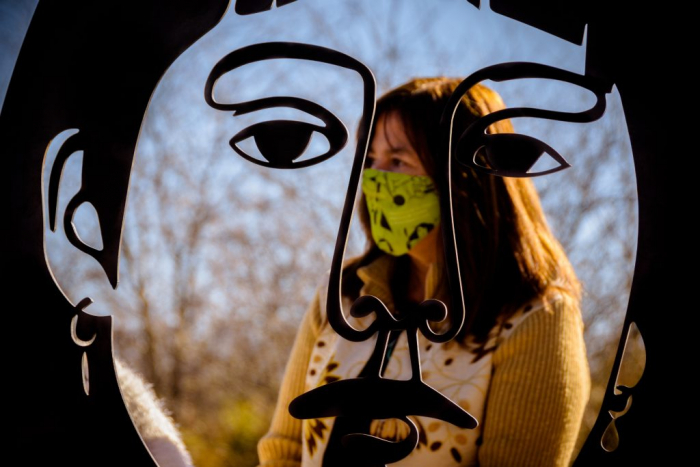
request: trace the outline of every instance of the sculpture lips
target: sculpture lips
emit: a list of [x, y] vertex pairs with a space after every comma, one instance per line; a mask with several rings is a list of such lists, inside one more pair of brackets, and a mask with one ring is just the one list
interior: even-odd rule
[[333, 382], [310, 391], [294, 399], [289, 406], [289, 414], [298, 419], [306, 419], [330, 417], [364, 417], [374, 419], [401, 418], [407, 415], [425, 416], [445, 421], [461, 428], [472, 429], [478, 427], [478, 421], [462, 408], [420, 380], [405, 380], [401, 381], [378, 378], [356, 378]]

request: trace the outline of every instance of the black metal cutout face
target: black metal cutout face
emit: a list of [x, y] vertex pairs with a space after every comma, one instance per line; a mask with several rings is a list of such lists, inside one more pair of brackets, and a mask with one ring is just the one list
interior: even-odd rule
[[[79, 128], [85, 139], [86, 153], [92, 162], [99, 156], [100, 164], [108, 163], [101, 171], [96, 164], [84, 173], [95, 175], [96, 182], [92, 184], [86, 200], [101, 200], [95, 205], [99, 214], [111, 221], [104, 224], [106, 255], [91, 250], [86, 252], [100, 261], [112, 283], [116, 286], [118, 250], [124, 207], [124, 201], [129, 169], [139, 123], [149, 95], [157, 80], [176, 55], [184, 49], [188, 41], [176, 42], [178, 38], [199, 37], [206, 27], [195, 28], [190, 20], [195, 16], [191, 8], [185, 8], [185, 2], [170, 2], [186, 14], [181, 17], [191, 23], [183, 28], [173, 15], [162, 15], [158, 32], [147, 30], [154, 25], [150, 18], [145, 18], [143, 29], [135, 29], [139, 32], [148, 31], [162, 43], [168, 54], [153, 53], [157, 60], [144, 61], [146, 65], [154, 64], [153, 69], [146, 67], [141, 68], [148, 71], [146, 79], [142, 76], [126, 84], [115, 79], [113, 90], [118, 93], [137, 90], [139, 105], [131, 107], [132, 111], [127, 113], [123, 107], [103, 114], [120, 117], [95, 123], [95, 116], [104, 115], [96, 110], [103, 106], [85, 89], [92, 89], [90, 82], [92, 74], [82, 73], [83, 69], [76, 66], [74, 75], [64, 76], [58, 86], [36, 86], [44, 77], [42, 70], [66, 70], [72, 68], [56, 61], [52, 57], [68, 58], [64, 55], [47, 53], [51, 44], [39, 42], [38, 38], [45, 39], [52, 35], [37, 33], [52, 23], [60, 25], [65, 34], [55, 34], [51, 40], [55, 42], [79, 30], [85, 37], [111, 37], [109, 45], [119, 44], [114, 50], [132, 50], [124, 48], [124, 40], [138, 52], [142, 44], [135, 33], [128, 38], [118, 36], [123, 27], [108, 8], [85, 9], [82, 3], [77, 10], [70, 2], [50, 10], [52, 2], [42, 2], [23, 50], [3, 111], [2, 120], [3, 140], [12, 170], [7, 171], [12, 194], [10, 216], [12, 250], [8, 264], [12, 275], [9, 289], [26, 296], [31, 293], [37, 296], [36, 309], [42, 312], [39, 326], [32, 322], [40, 312], [24, 313], [22, 317], [11, 321], [12, 328], [26, 329], [26, 323], [31, 323], [35, 331], [33, 348], [28, 351], [29, 358], [10, 368], [10, 375], [26, 383], [31, 392], [11, 399], [23, 402], [22, 406], [33, 406], [53, 408], [52, 402], [70, 400], [71, 415], [78, 414], [89, 417], [82, 421], [81, 432], [77, 423], [61, 426], [67, 435], [57, 440], [45, 440], [51, 443], [48, 450], [59, 459], [67, 459], [76, 449], [72, 443], [70, 447], [62, 447], [62, 440], [75, 439], [75, 433], [98, 432], [95, 427], [109, 426], [124, 427], [130, 426], [124, 411], [119, 408], [121, 401], [109, 361], [111, 357], [110, 326], [106, 319], [99, 320], [86, 314], [84, 321], [80, 303], [77, 307], [68, 306], [58, 292], [43, 261], [40, 229], [37, 225], [41, 223], [38, 167], [42, 152], [49, 138], [68, 128]], [[662, 114], [659, 103], [644, 101], [651, 83], [655, 82], [651, 77], [658, 71], [638, 65], [625, 69], [628, 64], [635, 65], [643, 61], [626, 59], [625, 52], [651, 51], [651, 39], [646, 39], [649, 25], [656, 24], [648, 18], [635, 24], [634, 34], [625, 35], [622, 19], [626, 18], [621, 6], [608, 11], [604, 12], [594, 8], [584, 10], [586, 15], [576, 15], [581, 25], [588, 21], [595, 26], [589, 30], [587, 74], [604, 76], [611, 83], [620, 84], [634, 147], [635, 157], [639, 167], [640, 210], [644, 221], [640, 223], [640, 246], [635, 273], [635, 283], [625, 326], [638, 319], [640, 329], [650, 336], [649, 344], [654, 343], [653, 360], [648, 376], [641, 387], [638, 410], [629, 412], [625, 417], [631, 425], [641, 420], [656, 407], [649, 401], [662, 400], [667, 394], [657, 369], [668, 362], [669, 353], [662, 344], [661, 336], [676, 335], [670, 332], [664, 321], [659, 321], [657, 326], [651, 326], [650, 310], [656, 311], [662, 295], [658, 290], [667, 289], [666, 285], [668, 258], [674, 256], [672, 242], [664, 242], [671, 228], [661, 227], [665, 218], [663, 211], [668, 200], [674, 198], [671, 189], [669, 171], [663, 165], [662, 151], [659, 142], [667, 139], [665, 122], [657, 120], [657, 116]], [[548, 153], [562, 164], [557, 170], [562, 170], [564, 159], [557, 159], [552, 149], [543, 143], [529, 139], [503, 135], [493, 138], [474, 127], [473, 131], [478, 138], [471, 143], [471, 135], [464, 135], [454, 153], [459, 162], [473, 166], [477, 169], [508, 176], [533, 176], [551, 172], [526, 175], [531, 161], [543, 151]], [[66, 387], [75, 381], [76, 348], [82, 352], [81, 345], [89, 341], [97, 364], [93, 366], [88, 379], [85, 371], [87, 364], [83, 369], [83, 381], [81, 391], [90, 392], [91, 403], [87, 403], [82, 399], [76, 401], [75, 394]], [[118, 437], [101, 435], [83, 439], [81, 455], [100, 454], [106, 440], [117, 439], [121, 446], [139, 444], [138, 436], [134, 437], [121, 430]], [[530, 154], [522, 161], [506, 161], [500, 156], [502, 149], [523, 144]], [[272, 1], [238, 0], [235, 9], [240, 13], [260, 11], [271, 6]], [[270, 155], [269, 167], [288, 165], [302, 167], [293, 156], [294, 150], [282, 155]], [[530, 14], [531, 18], [546, 19], [545, 23], [560, 25], [566, 23], [555, 13], [550, 14], [548, 8], [535, 8], [536, 12]], [[34, 421], [25, 411], [22, 418], [9, 417], [14, 425], [21, 425], [22, 433], [19, 446], [25, 447], [33, 436], [27, 435], [25, 418]], [[104, 53], [102, 57], [109, 57], [109, 70], [119, 70], [123, 67], [113, 65], [123, 59], [128, 59], [126, 63], [133, 64], [133, 56]], [[287, 125], [288, 131], [302, 134], [322, 128], [329, 133], [335, 122], [328, 120], [325, 127], [295, 127]], [[491, 159], [484, 164], [474, 157], [474, 146], [489, 147]], [[653, 432], [645, 427], [634, 431], [637, 443], [649, 446], [647, 440], [655, 441], [642, 430]], [[258, 127], [255, 132], [287, 131], [281, 123], [265, 127]], [[127, 2], [128, 9], [119, 10], [130, 13], [123, 17], [125, 24], [135, 17], [129, 9], [140, 10], [136, 3]], [[83, 336], [70, 340], [71, 350], [65, 350], [64, 341], [69, 341], [56, 336], [61, 333], [64, 338], [70, 328], [71, 336]], [[613, 459], [635, 459], [634, 449], [628, 449]], [[41, 386], [48, 379], [57, 383], [48, 396]], [[135, 127], [122, 132], [109, 132], [123, 124], [137, 122]], [[85, 60], [84, 51], [80, 49], [73, 64], [92, 63]], [[658, 53], [649, 60], [657, 65], [658, 70], [667, 70], [666, 62], [657, 63]], [[84, 322], [90, 320], [89, 333], [81, 334], [80, 329]], [[118, 452], [110, 462], [117, 463], [124, 460], [124, 454]], [[210, 14], [206, 23], [207, 29], [213, 25], [213, 19], [221, 15]], [[368, 303], [365, 311], [357, 307], [356, 313], [371, 312], [370, 308], [377, 304]], [[337, 322], [344, 333], [359, 337], [364, 331], [357, 334], [346, 329]], [[96, 102], [76, 101], [75, 97], [87, 96]], [[90, 29], [65, 27], [81, 22]], [[434, 321], [439, 320], [441, 312], [428, 317]], [[304, 137], [298, 136], [297, 149], [302, 146]], [[56, 367], [37, 364], [47, 362], [48, 357]], [[333, 136], [335, 144], [340, 144], [340, 136]], [[40, 409], [33, 408], [31, 414], [40, 414]], [[652, 123], [656, 136], [643, 133], [652, 131]], [[162, 44], [158, 41], [148, 40], [148, 44]], [[522, 7], [527, 10], [531, 5], [527, 1]], [[277, 6], [291, 2], [278, 0]], [[50, 224], [55, 227], [55, 211]], [[84, 385], [91, 378], [96, 384]], [[333, 130], [332, 135], [340, 135], [340, 130]], [[126, 452], [133, 453], [138, 451], [130, 447]], [[114, 31], [105, 27], [119, 25]], [[109, 73], [97, 74], [103, 77], [110, 77]], [[119, 169], [119, 176], [115, 176], [114, 168]], [[662, 40], [664, 34], [660, 32], [658, 41]], [[106, 195], [97, 193], [99, 187]], [[81, 82], [80, 75], [88, 77]], [[70, 93], [82, 91], [78, 96]], [[80, 316], [80, 320], [73, 322], [76, 316]], [[612, 391], [608, 390], [607, 402]], [[664, 51], [666, 47], [654, 47]], [[76, 237], [75, 243], [83, 243]], [[276, 153], [273, 147], [269, 154]], [[65, 421], [70, 417], [60, 417]], [[98, 65], [105, 66], [101, 60]], [[659, 446], [665, 438], [661, 437]], [[500, 118], [507, 118], [504, 113]], [[440, 309], [436, 303], [435, 310]], [[171, 22], [166, 24], [165, 18]], [[221, 5], [226, 2], [216, 2]]]
[[[253, 45], [236, 50], [219, 61], [207, 78], [204, 99], [215, 109], [234, 112], [234, 116], [276, 107], [294, 108], [321, 119], [325, 126], [286, 120], [275, 120], [254, 124], [237, 133], [229, 142], [233, 150], [250, 162], [266, 167], [288, 169], [306, 167], [326, 160], [339, 152], [347, 141], [347, 131], [336, 117], [318, 104], [294, 97], [272, 97], [240, 103], [221, 104], [215, 101], [213, 93], [217, 80], [225, 74], [243, 65], [264, 60], [281, 58], [310, 60], [338, 65], [355, 70], [362, 76], [365, 84], [364, 106], [355, 154], [331, 268], [326, 309], [329, 322], [338, 334], [349, 341], [360, 342], [378, 334], [374, 354], [361, 377], [337, 381], [310, 391], [294, 400], [288, 409], [293, 416], [302, 419], [327, 417], [377, 419], [394, 418], [406, 421], [411, 432], [404, 441], [393, 443], [350, 430], [343, 437], [343, 444], [366, 447], [374, 456], [371, 460], [379, 465], [404, 458], [416, 447], [416, 426], [406, 419], [406, 415], [424, 415], [447, 421], [462, 428], [475, 428], [478, 423], [470, 414], [422, 381], [417, 336], [418, 329], [431, 342], [447, 342], [459, 333], [465, 320], [464, 300], [457, 249], [451, 196], [440, 199], [445, 262], [452, 305], [449, 310], [440, 300], [426, 300], [399, 319], [394, 317], [382, 301], [373, 296], [362, 296], [353, 303], [349, 314], [359, 318], [375, 313], [376, 319], [365, 329], [355, 329], [348, 323], [342, 308], [340, 278], [359, 181], [365, 162], [369, 136], [374, 114], [374, 79], [369, 69], [356, 60], [336, 51], [306, 44], [274, 42]], [[445, 107], [441, 121], [448, 161], [436, 174], [451, 191], [451, 172], [452, 156], [459, 163], [499, 176], [533, 177], [561, 170], [570, 165], [547, 144], [528, 136], [512, 134], [486, 134], [488, 126], [501, 119], [526, 116], [577, 122], [594, 121], [605, 111], [605, 91], [599, 81], [548, 66], [531, 63], [506, 63], [482, 69], [472, 74], [460, 84]], [[452, 146], [453, 119], [458, 103], [469, 88], [486, 78], [498, 81], [533, 77], [557, 79], [582, 86], [594, 92], [597, 99], [595, 106], [587, 111], [575, 113], [525, 108], [504, 109], [479, 118], [461, 134], [454, 152]], [[407, 332], [413, 377], [408, 382], [383, 379], [380, 372], [385, 360], [389, 334], [393, 332]], [[303, 154], [313, 131], [324, 134], [331, 145], [325, 154], [304, 161], [294, 162]], [[560, 164], [554, 169], [534, 174], [528, 172], [543, 153], [547, 153]], [[252, 136], [266, 161], [259, 160], [245, 153], [238, 144]], [[443, 333], [436, 333], [429, 323], [443, 321], [449, 316], [449, 325]], [[477, 164], [476, 156], [482, 149], [486, 154], [487, 166]]]

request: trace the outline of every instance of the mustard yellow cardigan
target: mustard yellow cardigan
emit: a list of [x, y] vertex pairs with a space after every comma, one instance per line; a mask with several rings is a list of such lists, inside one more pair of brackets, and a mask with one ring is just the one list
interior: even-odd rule
[[[577, 303], [572, 299], [554, 301], [551, 312], [542, 310], [527, 316], [495, 350], [492, 357], [493, 370], [488, 391], [485, 419], [479, 421], [482, 426], [481, 444], [478, 449], [479, 466], [550, 466], [563, 467], [569, 465], [590, 390], [590, 379], [583, 337], [583, 325]], [[305, 391], [306, 374], [314, 345], [326, 324], [318, 290], [302, 321], [286, 368], [270, 429], [257, 445], [261, 467], [298, 467], [302, 465], [302, 421], [290, 416], [287, 409], [290, 402]], [[361, 293], [375, 295], [392, 305], [388, 284], [391, 262], [381, 259], [357, 272], [365, 284]], [[426, 277], [426, 297], [434, 292], [437, 279], [434, 269]]]

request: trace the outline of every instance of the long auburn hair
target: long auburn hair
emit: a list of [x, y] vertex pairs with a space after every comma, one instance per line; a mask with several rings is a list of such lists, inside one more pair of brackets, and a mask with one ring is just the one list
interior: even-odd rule
[[[581, 297], [581, 286], [561, 245], [550, 231], [535, 188], [530, 178], [505, 178], [482, 173], [453, 163], [453, 208], [462, 284], [467, 312], [466, 322], [460, 337], [472, 336], [477, 342], [484, 342], [500, 315], [508, 316], [529, 300], [542, 296], [547, 307], [554, 291], [566, 293], [578, 304]], [[390, 114], [398, 115], [409, 140], [418, 154], [428, 175], [434, 180], [440, 196], [446, 195], [447, 187], [439, 184], [440, 177], [434, 177], [436, 167], [441, 167], [445, 157], [439, 124], [445, 104], [461, 80], [456, 78], [437, 77], [414, 79], [384, 94], [377, 102], [375, 121]], [[498, 93], [478, 83], [470, 89], [461, 100], [454, 118], [453, 144], [467, 126], [483, 115], [506, 108]], [[356, 209], [369, 244], [366, 253], [348, 262], [343, 272], [343, 294], [355, 300], [359, 294], [362, 284], [356, 273], [357, 269], [371, 262], [383, 254], [373, 241], [365, 199], [363, 194]], [[514, 133], [510, 120], [500, 120], [486, 130], [491, 133]], [[394, 293], [405, 295], [406, 282], [398, 284], [392, 281]], [[445, 291], [443, 274], [443, 287], [439, 297], [449, 305], [449, 295]]]

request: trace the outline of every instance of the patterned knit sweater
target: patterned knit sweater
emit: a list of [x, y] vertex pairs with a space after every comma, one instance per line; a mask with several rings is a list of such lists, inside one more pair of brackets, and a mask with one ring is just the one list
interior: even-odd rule
[[[590, 389], [590, 380], [583, 337], [583, 325], [576, 301], [561, 293], [548, 308], [539, 298], [523, 305], [510, 318], [495, 325], [486, 343], [470, 345], [453, 342], [433, 344], [418, 333], [423, 380], [470, 412], [480, 423], [475, 430], [464, 430], [439, 420], [416, 416], [411, 418], [419, 428], [419, 446], [410, 455], [392, 466], [557, 466], [569, 465]], [[376, 337], [360, 343], [346, 341], [335, 334], [325, 318], [326, 289], [321, 285], [304, 317], [287, 365], [270, 429], [258, 444], [259, 464], [264, 467], [320, 466], [334, 419], [298, 420], [289, 415], [287, 407], [295, 397], [315, 387], [341, 379], [356, 377], [374, 349]], [[364, 284], [360, 294], [376, 295], [393, 311], [393, 301], [388, 283], [393, 270], [393, 258], [384, 256], [357, 270]], [[408, 348], [404, 332], [397, 341], [384, 376], [393, 379], [409, 379], [411, 374]], [[390, 440], [402, 439], [408, 432], [407, 426], [398, 420], [374, 420], [370, 428], [371, 434]], [[439, 279], [437, 268], [431, 268], [426, 278], [426, 299], [434, 295]], [[347, 318], [355, 328], [365, 328], [372, 318]], [[343, 311], [348, 312], [351, 304], [346, 299]]]

